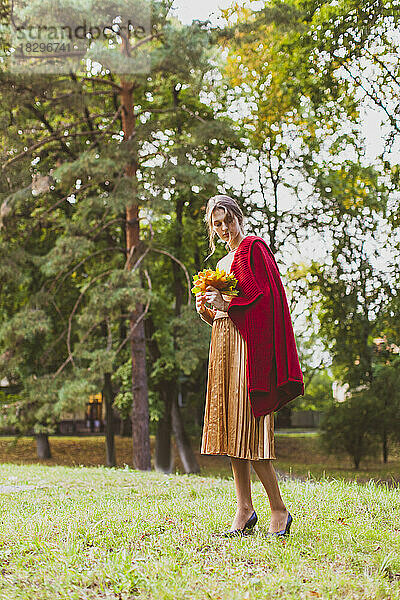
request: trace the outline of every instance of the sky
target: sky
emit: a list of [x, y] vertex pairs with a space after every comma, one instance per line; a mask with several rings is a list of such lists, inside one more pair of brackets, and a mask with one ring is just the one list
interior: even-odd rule
[[233, 0], [201, 0], [200, 2], [197, 0], [175, 0], [173, 12], [183, 23], [190, 24], [193, 19], [205, 20], [209, 18], [213, 23], [217, 20], [218, 14], [220, 8], [224, 9], [233, 4]]

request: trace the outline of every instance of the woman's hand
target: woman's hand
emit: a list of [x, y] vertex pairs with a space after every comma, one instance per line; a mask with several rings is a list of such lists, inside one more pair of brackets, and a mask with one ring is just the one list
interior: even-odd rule
[[226, 309], [227, 302], [223, 299], [220, 291], [212, 286], [207, 286], [206, 289], [205, 298], [206, 302], [212, 304], [216, 309], [220, 310], [225, 311]]
[[205, 293], [204, 292], [200, 292], [195, 295], [196, 302], [196, 311], [200, 314], [204, 314], [206, 311], [205, 303], [206, 303]]

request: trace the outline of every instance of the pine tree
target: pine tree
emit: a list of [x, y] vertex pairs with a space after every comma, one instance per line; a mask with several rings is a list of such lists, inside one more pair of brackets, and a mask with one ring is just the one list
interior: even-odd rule
[[[152, 223], [141, 224], [149, 215], [168, 214], [170, 207], [163, 197], [173, 178], [190, 194], [192, 179], [201, 174], [207, 181], [207, 192], [215, 183], [215, 176], [205, 175], [207, 154], [217, 155], [209, 142], [211, 135], [223, 136], [231, 130], [229, 122], [217, 118], [198, 98], [211, 51], [209, 31], [201, 22], [188, 27], [167, 20], [168, 2], [153, 2], [150, 35], [134, 41], [123, 36], [121, 46], [102, 48], [105, 63], [112, 60], [113, 70], [102, 69], [98, 74], [80, 69], [67, 75], [20, 74], [4, 69], [1, 74], [3, 89], [3, 120], [9, 118], [11, 126], [6, 136], [8, 150], [2, 162], [7, 184], [3, 186], [3, 222], [2, 241], [8, 252], [9, 290], [13, 287], [12, 274], [25, 258], [41, 277], [31, 285], [28, 302], [23, 301], [6, 314], [15, 318], [12, 331], [23, 342], [20, 349], [14, 348], [18, 365], [12, 374], [32, 401], [39, 402], [22, 369], [40, 379], [41, 389], [48, 389], [53, 402], [46, 405], [47, 433], [52, 433], [58, 415], [51, 408], [55, 406], [65, 410], [91, 391], [104, 389], [108, 417], [115, 393], [111, 374], [131, 356], [132, 372], [132, 397], [133, 465], [142, 469], [150, 469], [149, 421], [144, 321], [154, 292], [143, 287], [151, 282], [147, 268], [154, 243]], [[24, 347], [35, 334], [35, 329], [24, 337], [21, 333], [26, 326], [32, 306], [41, 311], [42, 335], [47, 334], [48, 346], [58, 348], [40, 373]], [[134, 43], [147, 47], [152, 67], [150, 72], [131, 74], [124, 73]], [[18, 215], [39, 240], [48, 231], [48, 246], [39, 254], [34, 244], [28, 259], [28, 236], [18, 236]], [[171, 123], [175, 129], [178, 120], [182, 123], [179, 151], [184, 159], [177, 165], [169, 149]], [[9, 351], [13, 339], [6, 324], [1, 336], [3, 373], [10, 372]], [[105, 20], [112, 18], [105, 8], [92, 1], [83, 5], [83, 14], [95, 13]], [[112, 425], [108, 422], [107, 464], [114, 464]], [[60, 7], [64, 16], [75, 10], [73, 4], [64, 1]], [[50, 6], [45, 1], [37, 13], [26, 16], [39, 19]], [[202, 142], [196, 164], [191, 164], [190, 153], [196, 154], [200, 138]], [[32, 198], [32, 176], [38, 188], [38, 195]], [[11, 97], [17, 93], [18, 106], [12, 109]], [[186, 136], [184, 122], [191, 124], [192, 132]], [[40, 360], [42, 350], [37, 347], [36, 352]], [[126, 21], [129, 13], [120, 15]]]

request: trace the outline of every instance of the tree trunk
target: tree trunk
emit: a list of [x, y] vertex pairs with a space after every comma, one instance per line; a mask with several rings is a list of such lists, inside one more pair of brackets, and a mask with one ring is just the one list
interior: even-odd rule
[[132, 421], [133, 459], [134, 468], [145, 470], [151, 470], [150, 438], [149, 433], [149, 415], [146, 366], [145, 359], [145, 344], [144, 325], [142, 320], [133, 332], [131, 340], [132, 366], [132, 390], [133, 394]]
[[[121, 420], [120, 421], [120, 428], [119, 433], [121, 437], [132, 437], [132, 426], [131, 419], [130, 415], [124, 417], [120, 415]], [[120, 344], [126, 339], [128, 333], [125, 318], [121, 318], [119, 325], [119, 330]], [[126, 229], [125, 231], [125, 239], [126, 237]]]
[[[133, 462], [134, 467], [143, 470], [151, 470], [151, 464], [149, 426], [148, 390], [147, 385], [145, 337], [143, 320], [136, 324], [139, 317], [143, 311], [142, 305], [138, 304], [130, 317], [131, 338], [132, 374], [132, 393], [133, 397], [132, 418]], [[127, 268], [131, 269], [134, 265], [135, 261], [133, 257], [135, 250], [139, 250], [140, 238], [139, 209], [136, 192], [137, 186], [136, 176], [137, 170], [137, 161], [133, 158], [126, 170], [126, 185], [131, 185], [132, 203], [127, 209], [126, 215]], [[135, 122], [134, 105], [132, 91], [132, 82], [121, 80], [122, 89], [120, 94], [122, 111], [121, 111], [125, 143], [127, 143], [133, 139], [135, 131]]]
[[38, 458], [43, 459], [51, 459], [51, 453], [49, 441], [48, 434], [42, 433], [40, 434], [36, 434], [35, 437], [36, 441], [37, 451]]
[[382, 446], [383, 462], [386, 464], [388, 461], [388, 456], [389, 452], [388, 445], [388, 437], [386, 429], [384, 429], [383, 433], [382, 442]]
[[110, 467], [116, 466], [114, 431], [114, 427], [113, 410], [112, 406], [114, 400], [110, 373], [104, 373], [104, 382], [103, 395], [105, 402], [106, 416], [105, 414], [106, 426], [105, 432], [106, 434], [106, 465]]
[[129, 417], [127, 418], [121, 418], [120, 429], [120, 436], [123, 437], [130, 437], [132, 434], [132, 427], [131, 418]]
[[388, 414], [388, 398], [387, 394], [384, 394], [384, 400], [383, 402], [384, 406], [383, 410], [383, 414], [380, 415], [383, 420], [382, 441], [382, 450], [383, 460], [384, 464], [387, 464], [388, 460], [389, 449], [388, 442], [388, 436], [387, 423], [390, 423], [390, 414]]
[[176, 443], [183, 466], [186, 473], [200, 473], [200, 468], [194, 454], [188, 437], [184, 429], [176, 393], [174, 393], [172, 400], [172, 427]]
[[171, 404], [172, 406], [170, 389], [167, 387], [160, 391], [160, 393], [164, 407], [164, 413], [161, 419], [159, 420], [156, 435], [155, 458], [155, 470], [165, 473], [170, 473], [173, 471], [174, 463], [174, 459], [171, 446]]
[[363, 455], [362, 448], [362, 440], [358, 439], [356, 444], [355, 445], [352, 449], [352, 455], [355, 469], [358, 470]]

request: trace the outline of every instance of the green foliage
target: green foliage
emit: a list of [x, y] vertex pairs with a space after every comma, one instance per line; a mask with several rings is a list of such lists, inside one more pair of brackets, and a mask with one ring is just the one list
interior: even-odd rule
[[394, 354], [390, 346], [376, 350], [373, 371], [373, 379], [371, 388], [377, 413], [379, 414], [376, 424], [376, 431], [379, 436], [384, 446], [383, 457], [386, 462], [387, 458], [389, 441], [399, 444], [400, 440], [400, 390], [399, 386], [400, 376], [400, 358], [398, 354]]
[[119, 366], [117, 370], [113, 373], [112, 380], [119, 390], [115, 398], [113, 406], [118, 410], [122, 418], [126, 419], [130, 416], [132, 407], [132, 365], [131, 358]]
[[11, 426], [10, 422], [9, 415], [15, 415], [17, 411], [17, 407], [21, 406], [23, 401], [22, 397], [18, 394], [7, 393], [6, 391], [0, 390], [0, 429], [7, 429]]
[[66, 265], [77, 263], [82, 259], [91, 255], [95, 250], [95, 245], [93, 241], [80, 236], [70, 236], [68, 237], [62, 236], [57, 239], [53, 248], [44, 256], [34, 257], [35, 264], [40, 267], [43, 273], [47, 277], [55, 276], [64, 270]]
[[352, 459], [357, 470], [361, 461], [367, 456], [376, 455], [377, 449], [376, 422], [379, 416], [373, 397], [368, 391], [353, 392], [352, 397], [342, 402], [334, 402], [326, 411], [320, 427], [322, 444], [329, 453], [348, 454]]
[[[75, 76], [20, 75], [0, 69], [2, 138], [4, 175], [0, 182], [1, 223], [0, 240], [2, 289], [0, 296], [0, 373], [22, 389], [17, 414], [24, 415], [23, 402], [31, 409], [20, 421], [51, 432], [60, 411], [79, 406], [89, 391], [101, 388], [104, 372], [117, 373], [114, 383], [119, 390], [116, 406], [127, 417], [132, 403], [128, 336], [131, 311], [150, 300], [145, 321], [151, 415], [161, 414], [160, 390], [171, 384], [172, 393], [182, 392], [189, 420], [201, 412], [210, 330], [187, 301], [187, 281], [179, 259], [191, 276], [204, 267], [207, 245], [203, 219], [205, 202], [220, 187], [219, 168], [251, 159], [258, 168], [256, 187], [245, 175], [241, 198], [252, 232], [268, 237], [273, 250], [284, 252], [289, 241], [300, 248], [310, 232], [322, 235], [326, 258], [298, 270], [298, 300], [309, 304], [304, 308], [333, 360], [334, 376], [356, 388], [359, 384], [387, 386], [382, 414], [389, 415], [397, 408], [393, 384], [397, 371], [375, 370], [373, 338], [387, 331], [395, 343], [398, 336], [397, 281], [387, 281], [366, 250], [379, 229], [378, 224], [388, 216], [394, 226], [398, 221], [398, 207], [390, 198], [398, 169], [386, 161], [371, 166], [366, 164], [360, 128], [359, 91], [367, 88], [366, 97], [390, 112], [390, 133], [398, 131], [398, 113], [392, 110], [396, 78], [388, 76], [386, 58], [394, 53], [387, 23], [391, 13], [388, 4], [360, 2], [319, 3], [306, 0], [270, 1], [254, 11], [235, 5], [228, 11], [238, 18], [233, 27], [214, 32], [199, 22], [186, 27], [166, 18], [167, 2], [152, 2], [154, 38], [148, 44], [152, 65], [151, 73], [132, 75], [136, 128], [131, 140], [122, 140], [120, 105], [118, 71], [125, 59], [113, 49], [104, 49], [104, 62], [113, 51], [111, 72], [100, 71], [96, 82], [84, 69]], [[139, 204], [143, 249], [150, 249], [137, 271], [126, 270], [125, 209], [135, 203]], [[301, 405], [322, 409], [330, 392], [326, 371], [312, 377]], [[58, 2], [56, 10], [108, 18], [116, 7], [90, 3]], [[371, 63], [378, 72], [374, 89], [363, 85]], [[49, 177], [49, 185], [36, 194], [32, 184], [35, 176]], [[280, 194], [289, 190], [294, 200], [293, 210], [285, 210]], [[305, 345], [304, 357], [309, 375], [315, 367]], [[245, 114], [231, 113], [236, 101], [246, 104]], [[40, 19], [51, 6], [44, 1], [34, 18]], [[127, 165], [135, 167], [137, 178], [126, 176]], [[215, 42], [227, 45], [227, 56]], [[211, 262], [221, 257], [218, 249]]]
[[324, 368], [312, 375], [311, 379], [305, 387], [305, 392], [304, 396], [296, 399], [295, 410], [308, 410], [323, 411], [331, 405], [332, 401], [332, 387], [333, 379]]
[[[1, 138], [7, 150], [3, 163], [6, 176], [0, 183], [1, 223], [0, 248], [6, 250], [0, 269], [8, 281], [1, 293], [0, 316], [4, 324], [0, 338], [1, 372], [22, 388], [24, 402], [33, 403], [33, 390], [42, 390], [38, 384], [26, 389], [32, 378], [49, 384], [49, 397], [41, 393], [24, 427], [33, 424], [35, 415], [41, 418], [40, 428], [52, 427], [61, 411], [80, 407], [89, 391], [102, 387], [102, 376], [129, 364], [130, 346], [128, 339], [132, 311], [150, 301], [149, 319], [154, 315], [159, 331], [152, 340], [153, 349], [159, 343], [154, 368], [149, 363], [151, 415], [158, 416], [158, 386], [181, 371], [173, 350], [185, 355], [185, 335], [175, 333], [176, 322], [169, 327], [168, 320], [181, 312], [173, 307], [180, 281], [163, 276], [170, 270], [171, 257], [149, 252], [137, 269], [129, 270], [126, 263], [126, 207], [140, 206], [142, 244], [137, 254], [156, 245], [177, 256], [193, 271], [193, 253], [198, 262], [204, 247], [201, 205], [217, 186], [218, 178], [214, 172], [230, 142], [240, 143], [230, 119], [217, 113], [200, 95], [213, 87], [205, 78], [214, 50], [209, 29], [197, 22], [187, 27], [166, 18], [166, 2], [154, 2], [152, 7], [154, 37], [145, 44], [152, 60], [152, 72], [132, 75], [135, 131], [131, 139], [123, 141], [119, 70], [125, 60], [117, 48], [103, 48], [104, 61], [114, 60], [110, 75], [100, 70], [97, 82], [85, 68], [75, 75], [47, 77], [36, 74], [22, 77], [4, 68], [0, 73], [3, 101], [0, 118], [10, 125]], [[184, 242], [187, 250], [181, 253], [181, 242], [176, 243], [174, 228], [180, 227], [177, 220], [167, 221], [176, 201], [185, 206]], [[109, 18], [116, 8], [89, 2], [79, 8], [79, 19], [91, 14]], [[124, 376], [117, 404], [126, 417], [131, 405], [128, 380]], [[56, 6], [60, 14], [77, 15], [77, 3], [61, 2]], [[27, 14], [37, 21], [46, 9], [54, 9], [45, 2], [38, 12], [27, 6]], [[184, 363], [185, 372], [193, 372], [199, 359]], [[184, 321], [195, 322], [192, 308], [183, 315]], [[35, 178], [48, 183], [38, 191], [33, 185]], [[135, 165], [136, 177], [127, 176], [127, 167]], [[151, 278], [152, 290], [146, 288]], [[192, 191], [193, 181], [199, 189]], [[210, 143], [217, 136], [217, 144]]]
[[17, 434], [25, 434], [32, 430], [34, 434], [47, 433], [47, 434], [55, 432], [63, 407], [62, 403], [59, 400], [59, 386], [62, 385], [62, 381], [55, 379], [53, 375], [45, 374], [41, 376], [31, 375], [24, 378], [24, 386], [19, 394], [5, 394], [0, 406], [0, 426], [8, 428], [13, 428]]
[[17, 314], [9, 321], [2, 326], [0, 334], [5, 343], [11, 347], [16, 347], [24, 341], [34, 344], [39, 342], [40, 337], [46, 334], [49, 330], [49, 320], [46, 314], [42, 310], [30, 308]]
[[190, 376], [208, 357], [209, 328], [204, 327], [204, 323], [200, 320], [198, 315], [193, 311], [192, 307], [184, 306], [179, 317], [171, 321], [171, 325], [175, 327], [176, 335], [176, 345], [175, 358], [185, 376]]
[[[122, 364], [113, 374], [112, 379], [114, 385], [117, 391], [114, 401], [113, 406], [120, 414], [122, 419], [127, 419], [131, 416], [133, 399], [132, 390], [132, 362], [130, 358], [126, 363]], [[150, 424], [151, 428], [159, 419], [163, 412], [163, 405], [156, 390], [153, 389], [154, 379], [152, 379], [148, 395]]]
[[79, 374], [77, 373], [75, 379], [67, 379], [60, 388], [58, 392], [58, 400], [56, 405], [58, 414], [61, 414], [67, 412], [77, 412], [85, 406], [90, 395], [98, 392], [98, 382], [91, 382], [86, 371]]

